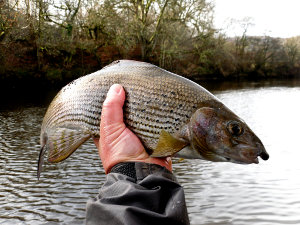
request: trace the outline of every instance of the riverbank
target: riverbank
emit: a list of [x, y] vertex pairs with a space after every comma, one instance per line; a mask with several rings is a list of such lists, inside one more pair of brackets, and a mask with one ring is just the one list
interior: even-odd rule
[[[121, 56], [119, 50], [110, 46], [105, 46], [93, 51], [91, 49], [82, 47], [77, 43], [69, 43], [69, 47], [54, 46], [45, 49], [37, 54], [37, 49], [34, 44], [26, 41], [17, 41], [12, 43], [8, 46], [0, 45], [0, 51], [2, 54], [0, 60], [0, 88], [5, 89], [22, 88], [23, 86], [35, 88], [59, 88], [80, 77], [99, 70], [113, 61], [120, 59], [129, 59], [141, 61], [140, 50], [141, 46], [137, 45], [125, 55]], [[184, 58], [176, 60], [171, 64], [166, 65], [163, 68], [197, 82], [208, 80], [227, 80], [246, 79], [251, 80], [277, 78], [288, 78], [299, 77], [300, 73], [300, 69], [298, 66], [290, 67], [282, 62], [275, 65], [265, 65], [264, 69], [249, 65], [251, 61], [243, 64], [241, 68], [237, 67], [234, 69], [228, 67], [234, 62], [228, 62], [229, 66], [225, 67], [225, 62], [222, 62], [224, 65], [218, 67], [217, 64], [208, 66], [200, 63], [194, 58], [195, 54], [189, 54]], [[147, 61], [155, 65], [160, 66], [160, 62], [156, 58], [151, 58]]]
[[[50, 79], [44, 74], [38, 73], [34, 71], [22, 71], [19, 75], [14, 70], [8, 77], [4, 79], [0, 79], [0, 94], [11, 93], [16, 93], [18, 96], [20, 92], [32, 94], [41, 93], [46, 93], [53, 90], [58, 90], [73, 80], [85, 75], [87, 75], [98, 70], [98, 68], [93, 68], [96, 70], [76, 70], [74, 71], [70, 70], [66, 72], [61, 74], [61, 79]], [[201, 75], [188, 76], [184, 76], [191, 80], [202, 85], [202, 83], [211, 83], [219, 84], [224, 82], [229, 83], [236, 84], [236, 85], [240, 82], [247, 82], [251, 83], [261, 81], [267, 81], [271, 83], [275, 81], [280, 80], [284, 83], [293, 80], [298, 80], [299, 76], [291, 76], [283, 75], [263, 77], [255, 76], [234, 76], [224, 77], [218, 74], [214, 75]]]

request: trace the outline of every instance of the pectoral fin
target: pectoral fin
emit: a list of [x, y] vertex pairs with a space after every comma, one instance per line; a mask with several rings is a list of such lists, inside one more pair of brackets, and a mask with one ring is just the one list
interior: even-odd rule
[[164, 130], [161, 130], [161, 131], [158, 143], [156, 147], [156, 148], [151, 155], [151, 157], [165, 157], [170, 156], [181, 150], [189, 144], [189, 142], [177, 139], [170, 134]]

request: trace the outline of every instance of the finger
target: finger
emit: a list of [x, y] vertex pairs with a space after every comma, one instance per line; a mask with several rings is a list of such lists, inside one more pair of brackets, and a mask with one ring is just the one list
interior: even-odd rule
[[149, 163], [151, 163], [160, 165], [162, 166], [167, 168], [165, 169], [167, 169], [172, 172], [172, 162], [171, 157], [160, 158], [150, 157], [149, 158], [148, 164]]

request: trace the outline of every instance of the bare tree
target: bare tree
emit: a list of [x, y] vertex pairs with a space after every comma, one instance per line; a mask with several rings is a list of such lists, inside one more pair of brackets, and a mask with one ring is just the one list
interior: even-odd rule
[[247, 35], [248, 29], [253, 26], [254, 26], [253, 20], [254, 19], [250, 17], [246, 17], [241, 20], [237, 20], [233, 21], [235, 23], [239, 25], [242, 30], [242, 36], [237, 36], [235, 39], [235, 51], [237, 62], [237, 72], [238, 74], [243, 73], [247, 70], [247, 68], [249, 65], [249, 59], [246, 58], [247, 48], [249, 47], [250, 39], [252, 39], [248, 36]]
[[0, 0], [0, 43], [14, 26], [15, 28], [17, 22], [18, 14], [17, 8], [18, 6], [19, 0], [8, 0], [6, 1]]
[[[67, 31], [67, 35], [71, 37], [72, 37], [72, 32], [75, 24], [76, 18], [76, 16], [80, 8], [81, 4], [81, 0], [61, 0], [57, 1], [53, 0], [48, 0], [43, 3], [44, 5], [42, 9], [43, 11], [43, 16], [45, 20], [45, 21], [53, 23], [58, 26], [63, 28]], [[43, 0], [38, 0], [41, 5]]]
[[137, 40], [141, 47], [141, 56], [143, 61], [148, 61], [154, 50], [157, 44], [159, 34], [161, 33], [161, 29], [165, 18], [164, 17], [167, 7], [171, 0], [134, 0], [124, 1], [116, 0], [115, 5], [120, 13], [123, 15], [126, 20], [127, 24], [124, 28], [127, 30], [127, 35], [129, 39], [133, 38]]
[[267, 75], [276, 69], [276, 64], [279, 62], [275, 60], [279, 60], [277, 56], [276, 58], [276, 54], [279, 55], [281, 47], [280, 46], [280, 40], [276, 38], [273, 38], [269, 36], [265, 35], [266, 36], [258, 37], [253, 37], [251, 40], [251, 51], [253, 55], [253, 63], [254, 67], [253, 69], [256, 74], [265, 76]]
[[288, 57], [289, 65], [291, 67], [300, 66], [300, 36], [295, 36], [297, 37], [288, 38], [285, 44], [285, 47], [286, 53]]

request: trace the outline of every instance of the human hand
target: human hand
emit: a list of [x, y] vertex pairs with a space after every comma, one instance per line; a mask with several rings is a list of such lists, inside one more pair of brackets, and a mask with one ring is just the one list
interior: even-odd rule
[[103, 167], [106, 173], [109, 173], [112, 167], [117, 164], [123, 162], [141, 162], [157, 164], [166, 167], [170, 171], [172, 171], [172, 165], [170, 157], [162, 158], [155, 158], [149, 156], [141, 142], [138, 138], [131, 130], [127, 128], [123, 120], [123, 107], [125, 99], [125, 92], [121, 85], [115, 84], [111, 86], [108, 92], [106, 99], [103, 104], [101, 117], [100, 132], [100, 139], [93, 139], [96, 146], [97, 146], [99, 155], [102, 161]]

